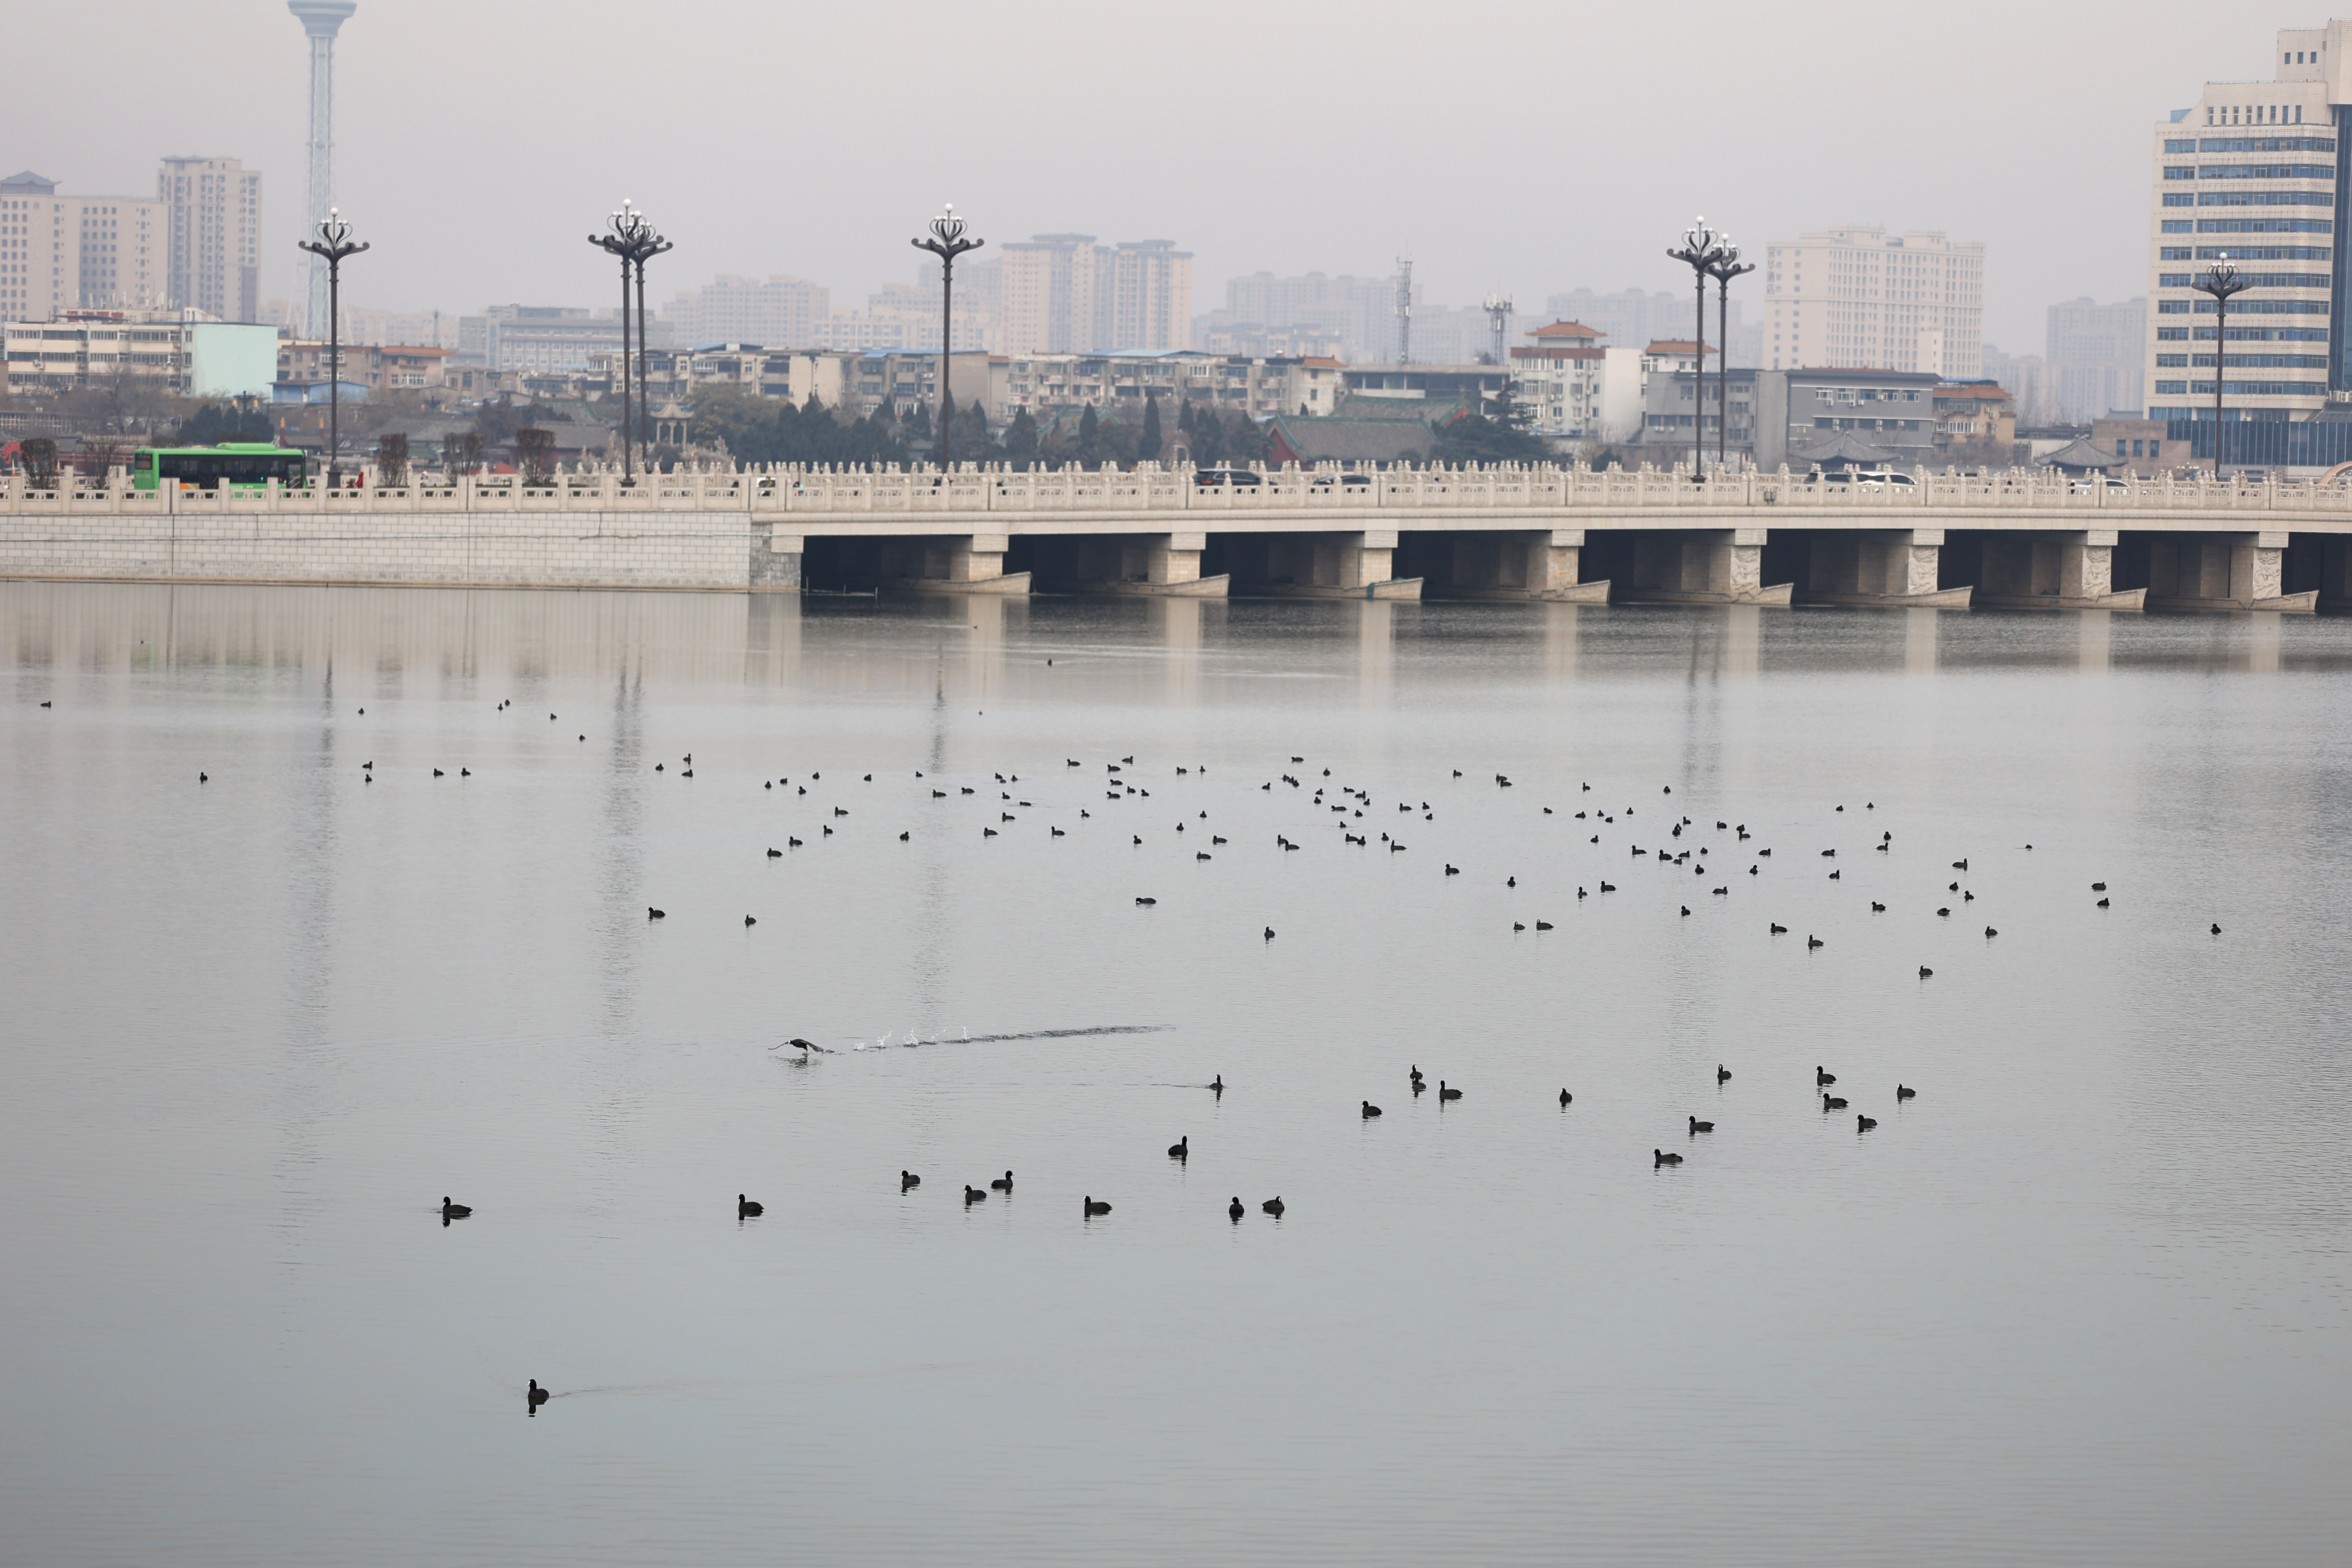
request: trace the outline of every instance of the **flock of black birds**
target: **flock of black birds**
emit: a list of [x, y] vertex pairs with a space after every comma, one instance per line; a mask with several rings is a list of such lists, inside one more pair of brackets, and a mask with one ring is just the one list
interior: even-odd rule
[[[1717, 845], [1695, 843], [1706, 826], [1689, 816], [1671, 810], [1662, 828], [1664, 842], [1633, 843], [1627, 828], [1628, 861], [1646, 860], [1656, 868], [1722, 879], [1709, 889], [1709, 897], [1730, 897], [1734, 880], [1719, 868], [1731, 856], [1716, 856]], [[1373, 842], [1373, 792], [1344, 784], [1313, 784], [1289, 772], [1259, 784], [1261, 792], [1312, 790], [1311, 802], [1335, 817], [1344, 847], [1369, 849]], [[1042, 808], [1013, 793], [1022, 781], [1018, 773], [994, 773], [993, 781], [1000, 788], [996, 823], [981, 826], [982, 839], [996, 839], [1023, 819], [1022, 813]], [[1101, 782], [1108, 802], [1150, 800], [1152, 790], [1141, 782], [1135, 755], [1105, 763]], [[1207, 833], [1207, 847], [1193, 852], [1194, 862], [1210, 862], [1230, 838], [1198, 827], [1210, 815], [1202, 808], [1192, 819], [1174, 822], [1173, 834]], [[1837, 1077], [1817, 1066], [1813, 1086], [1824, 1114], [1852, 1110], [1849, 1100], [1833, 1092]], [[1616, 826], [1620, 816], [1634, 817], [1636, 808], [1630, 804], [1613, 811], [1588, 806], [1569, 818], [1601, 829]], [[987, 1201], [992, 1191], [1009, 1199], [1014, 1187], [1010, 1169], [982, 1188], [965, 1184], [962, 1202], [967, 1206]], [[957, 784], [952, 794], [918, 770], [914, 778], [925, 781], [930, 801], [950, 803], [979, 796], [979, 785]], [[793, 790], [796, 801], [822, 782], [822, 772], [814, 770], [797, 785], [789, 775], [760, 780], [761, 791]], [[1429, 824], [1437, 820], [1431, 800], [1409, 798], [1396, 801], [1396, 814]], [[1713, 832], [1732, 835], [1727, 847], [1735, 854], [1754, 838], [1748, 824], [1715, 819]], [[835, 836], [837, 821], [853, 816], [850, 806], [825, 801], [826, 818], [818, 823], [818, 842]], [[1081, 806], [1068, 826], [1046, 823], [1048, 840], [1067, 837], [1079, 823], [1094, 821], [1093, 810]], [[1751, 850], [1743, 874], [1758, 879], [1773, 854], [1769, 846]], [[1685, 1137], [1694, 1141], [1715, 1131], [1715, 1121], [1685, 1114]], [[1112, 1213], [1111, 1204], [1087, 1194], [1082, 1198], [1082, 1219], [1090, 1220]], [[779, 861], [807, 844], [801, 837], [786, 836], [783, 847], [768, 847], [764, 858]], [[1511, 921], [1512, 932], [1554, 931], [1557, 922], [1539, 918]], [[1272, 843], [1277, 856], [1300, 852], [1307, 846], [1277, 830]], [[439, 1211], [444, 1226], [473, 1211], [445, 1196]], [[1685, 1155], [1653, 1146], [1654, 1169], [1683, 1165]], [[738, 1220], [756, 1218], [764, 1212], [762, 1204], [738, 1194]], [[798, 1037], [786, 1044], [799, 1049], [801, 1064], [828, 1048]], [[1962, 907], [1979, 901], [1976, 891], [1951, 879], [1942, 891], [1958, 895]], [[1386, 855], [1404, 854], [1410, 847], [1384, 829], [1377, 835]], [[1435, 1089], [1441, 1104], [1461, 1100], [1465, 1091], [1441, 1079]], [[1409, 1089], [1416, 1098], [1429, 1088], [1417, 1064], [1409, 1071]], [[1880, 1122], [1865, 1111], [1855, 1111], [1856, 1135], [1870, 1133]], [[2106, 881], [2091, 883], [2098, 910], [2112, 907]], [[1277, 1195], [1260, 1204], [1261, 1212], [1278, 1218], [1286, 1212], [1285, 1201]], [[1892, 830], [1882, 830], [1873, 850], [1892, 856], [1895, 838]], [[1197, 765], [1174, 767], [1172, 778], [1204, 778], [1209, 769]], [[1181, 1162], [1190, 1158], [1189, 1134], [1167, 1150], [1170, 1157]], [[1225, 1211], [1232, 1221], [1239, 1223], [1247, 1212], [1239, 1195], [1233, 1196]], [[532, 1412], [551, 1395], [532, 1380], [528, 1404]], [[900, 1193], [911, 1192], [922, 1184], [919, 1174], [900, 1171]], [[692, 752], [687, 752], [672, 778], [695, 778]], [[1362, 1099], [1359, 1114], [1366, 1121], [1381, 1116], [1381, 1107]], [[1500, 772], [1492, 776], [1495, 789], [1516, 789], [1516, 781]], [[1894, 1093], [1897, 1104], [1916, 1097], [1917, 1090], [1899, 1083]], [[1136, 894], [1134, 906], [1149, 909], [1159, 905], [1157, 894]], [[1599, 896], [1618, 893], [1618, 884], [1595, 877]], [[656, 922], [668, 918], [667, 910], [648, 905], [646, 919]], [[1768, 920], [1769, 938], [1790, 933], [1788, 926]], [[1949, 920], [1955, 912], [1949, 902], [1935, 907], [1935, 919]], [[1966, 856], [1950, 863], [1950, 869], [1967, 875], [1971, 860]], [[1563, 1087], [1557, 1100], [1563, 1111], [1574, 1102], [1572, 1092]], [[1731, 1071], [1719, 1064], [1716, 1073], [1718, 1089], [1732, 1078]], [[1805, 945], [1809, 952], [1825, 946], [1822, 938], [1808, 933]], [[1444, 862], [1441, 877], [1462, 876], [1462, 867]], [[1517, 889], [1519, 876], [1513, 870], [1501, 880], [1506, 889]], [[1594, 896], [1592, 889], [1579, 884], [1574, 896], [1579, 902]], [[373, 783], [375, 765], [372, 760], [362, 765], [363, 782]], [[1868, 900], [1873, 916], [1888, 912], [1885, 901]], [[1225, 1087], [1220, 1075], [1208, 1088], [1221, 1096]], [[1603, 835], [1596, 831], [1585, 837], [1587, 844], [1600, 846]], [[1921, 981], [1933, 977], [1933, 968], [1921, 964], [1917, 972]], [[2000, 931], [1989, 923], [1982, 934], [1990, 942]], [[1836, 847], [1820, 849], [1821, 859], [1836, 859]], [[1129, 832], [1131, 847], [1145, 845], [1143, 834]], [[746, 929], [758, 924], [757, 917], [746, 912], [741, 921]], [[1275, 941], [1276, 929], [1266, 924], [1262, 940]], [[1065, 759], [1065, 771], [1084, 766], [1077, 759]], [[912, 830], [900, 829], [897, 840], [909, 842]], [[1843, 869], [1832, 868], [1826, 879], [1840, 881]], [[1540, 807], [1542, 816], [1559, 816], [1551, 805]], [[859, 783], [873, 784], [874, 773], [858, 774]], [[1588, 782], [1579, 785], [1580, 796], [1593, 792]], [[1680, 917], [1694, 913], [1687, 904], [1678, 904]], [[1288, 763], [1297, 767], [1307, 759], [1294, 754]], [[469, 767], [459, 768], [459, 778], [474, 776]], [[431, 777], [446, 777], [445, 769], [435, 767]], [[655, 763], [652, 772], [667, 773], [665, 763]], [[199, 773], [199, 784], [210, 783], [208, 773]], [[1863, 811], [1875, 812], [1875, 802], [1866, 802]], [[2221, 935], [2221, 925], [2213, 923], [2210, 934]], [[1670, 784], [1660, 789], [1663, 796], [1674, 795]], [[510, 700], [498, 704], [499, 711], [511, 707]], [[1463, 779], [1463, 770], [1454, 769], [1451, 777]]]

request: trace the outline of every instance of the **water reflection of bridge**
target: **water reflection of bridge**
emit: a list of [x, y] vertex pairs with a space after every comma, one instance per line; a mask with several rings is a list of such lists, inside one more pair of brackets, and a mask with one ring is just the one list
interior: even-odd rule
[[659, 476], [628, 487], [614, 475], [562, 476], [537, 487], [503, 477], [391, 489], [142, 492], [114, 488], [37, 492], [17, 478], [0, 492], [0, 575], [117, 580], [707, 588], [759, 591], [908, 589], [1006, 595], [1056, 589], [1204, 599], [1233, 595], [1727, 603], [2308, 610], [2352, 604], [2352, 490], [2314, 483], [2178, 478], [2085, 485], [2043, 474], [1917, 475], [1906, 484], [1824, 484], [1803, 476], [1744, 472], [1694, 481], [1686, 474], [1510, 468], [1393, 470], [1349, 482], [1334, 473], [1271, 470], [1255, 485], [1201, 487], [1185, 469], [864, 473], [764, 468]]

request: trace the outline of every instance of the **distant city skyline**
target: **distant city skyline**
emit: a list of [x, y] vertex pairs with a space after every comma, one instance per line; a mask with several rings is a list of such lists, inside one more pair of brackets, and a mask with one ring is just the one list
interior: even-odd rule
[[[1385, 276], [1411, 250], [1426, 299], [1465, 310], [1496, 288], [1528, 304], [1564, 287], [1671, 289], [1660, 253], [1697, 210], [1751, 241], [1852, 222], [1981, 237], [2002, 262], [1984, 301], [1989, 339], [2030, 343], [2051, 301], [2140, 292], [2149, 120], [2193, 101], [2197, 79], [2268, 78], [2272, 16], [2218, 31], [2177, 0], [2044, 9], [1992, 0], [1960, 25], [1939, 14], [1883, 18], [1882, 47], [1932, 52], [1940, 79], [2033, 111], [1983, 115], [1962, 159], [1921, 156], [1917, 85], [1893, 72], [1857, 80], [1835, 44], [1844, 22], [1830, 10], [1709, 15], [1698, 54], [1679, 13], [1627, 11], [1590, 17], [1495, 0], [1461, 17], [1370, 0], [1338, 30], [1328, 16], [1202, 0], [1188, 26], [1234, 29], [1273, 58], [1317, 58], [1317, 78], [1270, 103], [1246, 73], [1206, 79], [1125, 25], [1006, 29], [980, 14], [950, 10], [935, 18], [920, 58], [894, 60], [895, 93], [943, 105], [957, 135], [932, 115], [873, 117], [849, 71], [795, 73], [782, 115], [755, 121], [728, 92], [670, 94], [650, 126], [585, 110], [622, 13], [593, 0], [563, 9], [413, 0], [398, 13], [362, 5], [343, 27], [336, 56], [334, 179], [337, 203], [376, 247], [346, 281], [387, 310], [474, 310], [487, 299], [601, 300], [604, 268], [580, 236], [630, 195], [678, 242], [669, 286], [780, 272], [824, 280], [842, 300], [860, 300], [904, 276], [907, 242], [947, 197], [997, 247], [1073, 223], [1104, 236], [1176, 236], [1195, 257], [1195, 315], [1217, 308], [1222, 280], [1258, 270]], [[142, 0], [94, 0], [20, 17], [14, 39], [27, 58], [63, 58], [103, 36], [128, 68], [215, 84], [205, 93], [91, 95], [65, 72], [30, 72], [12, 89], [13, 150], [0, 166], [37, 168], [79, 191], [140, 191], [163, 152], [218, 152], [290, 181], [306, 161], [307, 41], [279, 0], [194, 10]], [[1641, 126], [1638, 162], [1622, 162], [1599, 131], [1499, 148], [1471, 114], [1414, 137], [1370, 142], [1332, 131], [1342, 103], [1373, 115], [1431, 92], [1423, 54], [1383, 41], [1406, 35], [1505, 39], [1515, 58], [1580, 58], [1615, 67], [1580, 74], [1578, 127]], [[782, 16], [682, 8], [660, 19], [661, 61], [856, 60], [901, 42], [879, 15], [829, 12], [816, 31]], [[988, 86], [1099, 77], [1184, 107], [1103, 135], [1072, 135], [1062, 93]], [[305, 204], [282, 198], [263, 216], [260, 296], [299, 298], [294, 248]], [[1683, 59], [1689, 90], [1741, 116], [1741, 134], [1725, 138], [1719, 117], [1664, 114], [1641, 66]], [[1793, 107], [1828, 95], [1846, 122], [1898, 128], [1822, 144]], [[812, 125], [856, 126], [856, 159], [807, 158]], [[767, 166], [793, 170], [781, 185], [751, 174]]]

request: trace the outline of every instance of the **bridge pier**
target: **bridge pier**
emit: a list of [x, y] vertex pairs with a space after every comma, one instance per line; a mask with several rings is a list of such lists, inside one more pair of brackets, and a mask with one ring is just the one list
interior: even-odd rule
[[1971, 586], [1939, 587], [1944, 530], [1937, 529], [1863, 531], [1843, 533], [1814, 532], [1807, 542], [1802, 584], [1798, 596], [1806, 602], [1832, 605], [1966, 608], [1970, 603]]
[[1792, 602], [1794, 583], [1768, 585], [1763, 583], [1763, 555], [1769, 530], [1758, 527], [1640, 531], [1632, 536], [1632, 571], [1617, 582], [1612, 596], [1626, 602], [1765, 605], [1785, 606]]
[[2095, 529], [2024, 533], [1990, 532], [1979, 535], [1981, 556], [1974, 602], [1986, 606], [2138, 610], [2146, 606], [2148, 590], [2143, 586], [2117, 591], [2114, 585], [2117, 530]]
[[918, 542], [919, 552], [904, 552], [898, 556], [904, 574], [896, 585], [909, 589], [999, 595], [1026, 595], [1032, 589], [1028, 573], [1006, 574], [1003, 566], [1010, 542], [1004, 533], [941, 536]]
[[1397, 579], [1392, 574], [1400, 541], [1395, 529], [1357, 531], [1223, 535], [1219, 541], [1244, 592], [1255, 595], [1391, 599], [1419, 599], [1423, 584], [1419, 578]]
[[1034, 536], [1033, 547], [1036, 575], [1055, 590], [1158, 596], [1225, 597], [1230, 581], [1226, 574], [1203, 575], [1202, 569], [1207, 537], [1198, 531], [1154, 534]]
[[772, 525], [755, 525], [751, 531], [748, 584], [753, 592], [796, 593], [802, 591], [805, 539], [802, 535], [776, 532]]
[[1406, 580], [1424, 582], [1426, 596], [1463, 599], [1607, 603], [1608, 582], [1579, 582], [1585, 538], [1583, 529], [1528, 530], [1453, 531], [1417, 531], [1398, 546], [1404, 563], [1397, 569], [1417, 574]]
[[2315, 613], [2320, 594], [2316, 589], [2291, 595], [2284, 592], [2284, 554], [2290, 540], [2285, 531], [2159, 535], [2149, 542], [2149, 607], [2196, 611]]

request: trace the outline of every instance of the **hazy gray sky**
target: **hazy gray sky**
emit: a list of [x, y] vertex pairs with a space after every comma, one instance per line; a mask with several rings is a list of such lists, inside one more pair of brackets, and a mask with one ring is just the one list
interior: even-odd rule
[[[2274, 29], [2326, 15], [2158, 0], [2071, 5], [1827, 0], [1800, 5], [1664, 4], [1604, 10], [1543, 0], [1206, 1], [1138, 9], [1067, 1], [829, 5], [524, 0], [362, 0], [339, 45], [338, 201], [375, 247], [351, 270], [347, 299], [380, 308], [477, 310], [490, 300], [605, 305], [614, 283], [583, 237], [625, 195], [650, 211], [678, 248], [657, 265], [660, 298], [719, 272], [800, 274], [832, 287], [837, 308], [911, 272], [908, 239], [949, 198], [992, 241], [1057, 230], [1176, 240], [1195, 253], [1201, 309], [1222, 303], [1224, 279], [1261, 268], [1385, 274], [1408, 248], [1432, 302], [1460, 306], [1499, 286], [1535, 310], [1551, 290], [1676, 285], [1662, 250], [1696, 211], [1752, 245], [1846, 221], [1937, 228], [1990, 244], [1988, 336], [2015, 352], [2040, 349], [2045, 305], [2081, 294], [2124, 299], [2147, 287], [2151, 124], [2212, 79], [2269, 78]], [[237, 155], [267, 174], [267, 297], [291, 292], [305, 158], [306, 40], [280, 0], [88, 0], [21, 8], [9, 24], [18, 70], [0, 108], [0, 163], [51, 175], [70, 191], [151, 194], [162, 154]]]

